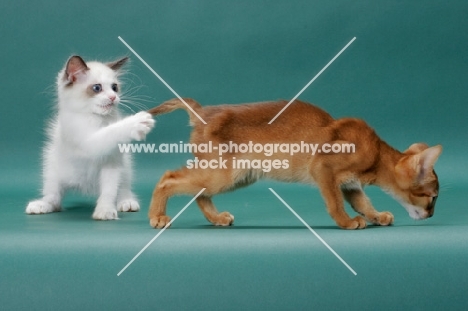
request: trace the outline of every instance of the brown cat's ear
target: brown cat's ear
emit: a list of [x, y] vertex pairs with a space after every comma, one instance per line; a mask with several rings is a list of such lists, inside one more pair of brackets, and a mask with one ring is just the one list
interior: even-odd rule
[[[432, 175], [433, 167], [435, 164], [442, 151], [442, 147], [438, 144], [437, 146], [426, 148], [419, 152], [414, 154], [414, 150], [400, 160], [395, 167], [395, 171], [398, 183], [404, 190], [415, 184], [422, 184], [426, 178]], [[408, 152], [409, 148], [405, 153], [406, 154]]]
[[121, 69], [121, 67], [127, 63], [129, 59], [129, 57], [125, 57], [123, 58], [113, 62], [107, 63], [107, 66], [111, 68], [112, 70], [117, 71]]
[[442, 151], [442, 147], [441, 145], [437, 145], [426, 149], [419, 154], [419, 173], [424, 175], [425, 174], [432, 171], [435, 164]]
[[79, 76], [84, 75], [87, 70], [89, 70], [85, 62], [80, 56], [75, 55], [71, 57], [68, 59], [66, 66], [64, 79], [67, 80], [70, 84], [75, 82], [78, 78]]
[[406, 154], [417, 154], [430, 147], [427, 144], [423, 143], [414, 143], [405, 151], [403, 152]]

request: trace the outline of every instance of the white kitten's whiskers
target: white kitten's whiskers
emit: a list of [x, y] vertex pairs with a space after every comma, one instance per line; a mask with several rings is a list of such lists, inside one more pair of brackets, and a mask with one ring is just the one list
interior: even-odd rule
[[131, 107], [123, 103], [122, 102], [121, 100], [120, 105], [121, 105], [129, 110], [133, 113], [136, 113]]

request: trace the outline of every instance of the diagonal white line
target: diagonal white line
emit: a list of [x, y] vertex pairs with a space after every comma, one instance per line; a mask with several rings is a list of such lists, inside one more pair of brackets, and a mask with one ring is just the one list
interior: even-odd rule
[[136, 254], [133, 258], [116, 276], [120, 276], [137, 258], [155, 241], [172, 223], [178, 218], [180, 214], [182, 214], [189, 205], [201, 195], [206, 188], [202, 188], [199, 193], [192, 198], [181, 210], [164, 228], [160, 230], [156, 236], [149, 242], [145, 245], [141, 251]]
[[118, 37], [118, 38], [135, 56], [153, 73], [170, 91], [180, 100], [184, 103], [187, 107], [202, 123], [207, 124], [194, 110], [191, 106], [190, 107], [176, 91], [167, 83], [166, 82], [157, 72], [153, 70], [139, 54], [128, 45], [124, 39], [119, 36]]
[[316, 76], [312, 78], [307, 85], [303, 87], [303, 88], [294, 98], [290, 100], [286, 106], [279, 112], [277, 114], [268, 124], [272, 124], [275, 120], [277, 118], [288, 108], [290, 104], [296, 100], [316, 79], [337, 59], [353, 42], [356, 38], [357, 37], [354, 37], [333, 59], [327, 63], [327, 64]]
[[325, 246], [355, 275], [356, 277], [357, 273], [337, 254], [314, 230], [293, 210], [272, 188], [268, 188], [286, 207], [304, 224]]

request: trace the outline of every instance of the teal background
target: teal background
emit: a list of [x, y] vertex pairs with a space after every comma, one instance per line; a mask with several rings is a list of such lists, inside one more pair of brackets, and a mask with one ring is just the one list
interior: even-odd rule
[[[1, 120], [0, 143], [0, 301], [5, 310], [40, 309], [255, 309], [375, 309], [467, 309], [467, 211], [466, 207], [467, 153], [468, 2], [462, 1], [81, 1], [4, 1], [0, 3]], [[436, 168], [442, 186], [434, 218], [414, 223], [397, 203], [377, 189], [367, 189], [377, 209], [392, 211], [397, 219], [394, 226], [353, 232], [338, 230], [326, 212], [317, 190], [306, 186], [265, 182], [214, 198], [220, 210], [230, 210], [237, 218], [232, 228], [214, 228], [208, 224], [194, 204], [118, 278], [116, 274], [157, 232], [149, 227], [146, 214], [152, 188], [164, 170], [180, 167], [190, 155], [161, 155], [139, 154], [135, 156], [135, 188], [144, 209], [139, 213], [121, 215], [121, 221], [97, 222], [90, 220], [94, 199], [71, 193], [64, 202], [65, 212], [40, 216], [28, 216], [23, 213], [28, 200], [38, 196], [41, 183], [41, 149], [45, 138], [44, 127], [53, 110], [55, 77], [69, 56], [76, 53], [87, 59], [110, 60], [127, 54], [133, 59], [125, 79], [127, 91], [136, 87], [137, 101], [149, 108], [175, 96], [116, 38], [121, 35], [181, 96], [194, 98], [204, 105], [290, 99], [354, 37], [356, 41], [299, 97], [329, 111], [334, 117], [353, 116], [365, 119], [388, 143], [402, 151], [415, 141], [443, 145], [444, 150]], [[157, 125], [146, 141], [152, 143], [187, 141], [190, 130], [186, 113], [179, 111], [157, 118]], [[272, 186], [359, 274], [354, 276], [288, 211], [266, 188]], [[170, 200], [168, 214], [175, 215], [191, 198], [179, 197]]]

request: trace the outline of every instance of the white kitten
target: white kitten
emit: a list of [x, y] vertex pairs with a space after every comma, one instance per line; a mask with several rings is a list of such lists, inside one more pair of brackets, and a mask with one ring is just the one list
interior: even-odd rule
[[62, 198], [67, 189], [77, 189], [87, 194], [99, 194], [93, 218], [99, 220], [118, 219], [117, 211], [138, 211], [140, 206], [131, 190], [131, 159], [129, 154], [121, 154], [118, 149], [118, 143], [127, 143], [133, 140], [143, 140], [155, 124], [150, 114], [142, 112], [122, 119], [117, 107], [120, 101], [119, 94], [120, 85], [118, 79], [120, 69], [129, 58], [125, 58], [108, 64], [93, 62], [86, 63], [80, 56], [72, 56], [58, 76], [57, 82], [58, 94], [58, 113], [52, 121], [49, 130], [49, 140], [44, 150], [43, 185], [43, 198], [29, 203], [26, 209], [27, 214], [40, 214], [60, 211]]

